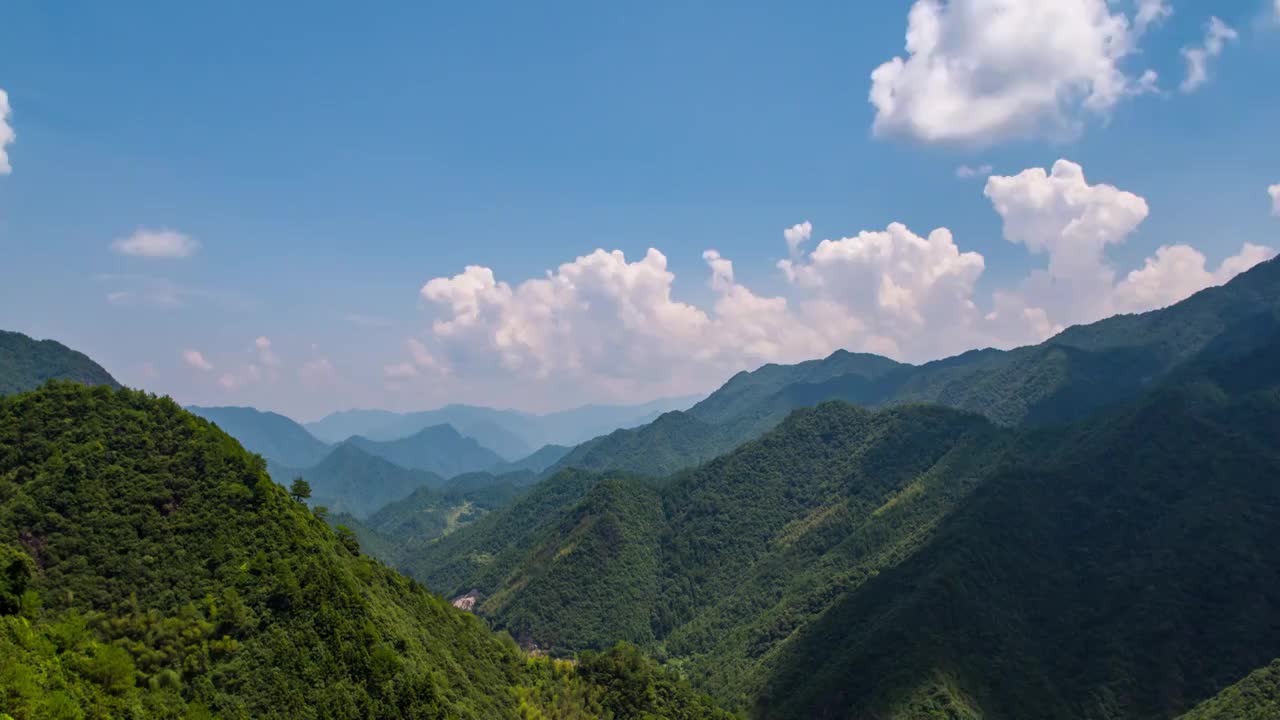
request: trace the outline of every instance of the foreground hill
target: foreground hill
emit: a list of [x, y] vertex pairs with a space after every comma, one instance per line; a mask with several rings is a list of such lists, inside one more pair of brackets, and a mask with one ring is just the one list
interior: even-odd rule
[[216, 424], [225, 432], [235, 438], [247, 449], [286, 466], [307, 467], [320, 461], [331, 449], [328, 445], [311, 435], [305, 428], [289, 418], [276, 413], [260, 411], [249, 407], [208, 407], [188, 406], [187, 410]]
[[562, 652], [629, 639], [675, 659], [698, 685], [758, 718], [1154, 719], [1175, 717], [1280, 654], [1280, 567], [1274, 561], [1280, 523], [1280, 313], [1262, 304], [1224, 324], [1166, 374], [1167, 384], [1077, 423], [1051, 428], [1010, 428], [971, 413], [935, 406], [897, 406], [873, 412], [836, 402], [795, 412], [775, 430], [725, 456], [662, 481], [571, 471], [556, 473], [514, 504], [418, 551], [403, 565], [430, 587], [452, 594], [479, 590], [478, 611], [528, 645]]
[[843, 400], [869, 408], [924, 401], [981, 414], [998, 424], [1008, 426], [1043, 426], [1076, 421], [1106, 407], [1135, 398], [1167, 378], [1182, 365], [1255, 318], [1280, 311], [1280, 263], [1280, 259], [1259, 264], [1221, 287], [1209, 288], [1171, 307], [1142, 314], [1119, 316], [1088, 325], [1071, 328], [1041, 344], [1008, 351], [979, 350], [918, 366], [896, 363], [886, 358], [840, 351], [827, 358], [789, 366], [767, 365], [752, 373], [741, 373], [686, 412], [671, 412], [642, 427], [616, 431], [577, 446], [550, 469], [624, 470], [657, 476], [699, 464], [724, 453], [776, 426], [793, 410], [828, 400]]
[[58, 718], [339, 718], [718, 717], [717, 712], [685, 687], [627, 649], [583, 658], [577, 668], [524, 657], [469, 616], [360, 553], [350, 537], [339, 537], [267, 476], [263, 462], [213, 426], [169, 402], [136, 392], [56, 384], [0, 402], [0, 705], [15, 720]]
[[120, 386], [116, 380], [104, 369], [87, 356], [52, 340], [35, 340], [21, 333], [0, 330], [0, 396], [23, 392], [37, 388], [50, 380], [66, 380], [88, 385], [103, 385], [115, 388]]

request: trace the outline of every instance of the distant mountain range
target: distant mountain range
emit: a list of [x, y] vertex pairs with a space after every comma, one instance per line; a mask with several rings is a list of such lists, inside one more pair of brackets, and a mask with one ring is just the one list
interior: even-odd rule
[[402, 499], [422, 487], [441, 488], [445, 481], [441, 476], [427, 470], [406, 468], [366, 451], [357, 445], [347, 442], [338, 445], [315, 465], [302, 468], [287, 466], [268, 460], [268, 471], [278, 483], [288, 486], [295, 477], [303, 477], [311, 485], [311, 504], [326, 507], [333, 511], [362, 517], [392, 502]]
[[279, 464], [296, 467], [310, 466], [318, 462], [332, 450], [329, 445], [317, 439], [292, 419], [276, 413], [261, 411], [248, 407], [212, 407], [186, 406], [187, 410], [216, 424], [225, 432], [239, 440], [246, 449], [259, 454]]
[[66, 380], [88, 385], [104, 385], [114, 388], [120, 387], [119, 383], [103, 368], [87, 356], [52, 340], [35, 340], [21, 333], [0, 330], [0, 396], [34, 390], [50, 380]]
[[613, 430], [645, 424], [666, 411], [686, 408], [696, 402], [696, 396], [656, 400], [642, 405], [625, 406], [593, 405], [542, 415], [464, 405], [451, 405], [435, 410], [410, 413], [397, 413], [381, 410], [352, 410], [335, 413], [305, 426], [317, 438], [333, 444], [357, 435], [375, 441], [389, 441], [408, 437], [430, 426], [449, 425], [511, 462], [523, 458], [546, 445], [571, 446]]

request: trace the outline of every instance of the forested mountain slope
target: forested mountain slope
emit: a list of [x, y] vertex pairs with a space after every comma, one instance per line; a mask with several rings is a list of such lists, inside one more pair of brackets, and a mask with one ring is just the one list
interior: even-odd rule
[[[1009, 429], [975, 415], [934, 406], [902, 406], [871, 412], [835, 402], [796, 412], [775, 430], [723, 457], [659, 483], [572, 471], [554, 475], [510, 507], [425, 548], [404, 565], [431, 587], [450, 593], [480, 590], [479, 611], [527, 644], [558, 649], [608, 645], [621, 636], [672, 658], [703, 688], [761, 718], [1044, 718], [1149, 719], [1173, 717], [1280, 654], [1280, 566], [1274, 562], [1280, 522], [1280, 315], [1264, 306], [1225, 325], [1144, 395], [1069, 426]], [[624, 609], [609, 602], [626, 596]]]
[[66, 380], [89, 385], [105, 385], [111, 387], [119, 387], [117, 381], [103, 368], [87, 356], [52, 340], [35, 340], [21, 333], [0, 330], [0, 396], [32, 390], [53, 379]]
[[716, 712], [685, 687], [626, 649], [585, 658], [576, 668], [524, 657], [477, 621], [360, 553], [351, 539], [337, 536], [268, 477], [261, 459], [246, 452], [231, 438], [172, 402], [136, 392], [58, 384], [0, 401], [0, 658], [0, 711], [20, 720], [56, 718], [340, 718], [717, 717]]

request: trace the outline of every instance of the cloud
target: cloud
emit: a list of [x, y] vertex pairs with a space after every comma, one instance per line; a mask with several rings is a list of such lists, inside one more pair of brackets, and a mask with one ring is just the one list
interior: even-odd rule
[[666, 256], [654, 248], [637, 260], [600, 249], [519, 284], [499, 280], [491, 269], [473, 264], [454, 276], [431, 278], [420, 292], [432, 317], [426, 337], [406, 340], [406, 355], [382, 368], [399, 392], [441, 386], [421, 376], [448, 374], [450, 387], [479, 388], [499, 400], [514, 393], [542, 392], [624, 400], [706, 390], [734, 372], [769, 362], [795, 362], [825, 355], [839, 348], [877, 353], [908, 361], [925, 361], [977, 347], [1008, 347], [1042, 340], [1069, 325], [1162, 306], [1229, 278], [1274, 254], [1273, 250], [1249, 244], [1211, 270], [1200, 252], [1183, 244], [1161, 248], [1139, 268], [1122, 276], [1107, 258], [1108, 249], [1126, 243], [1150, 214], [1142, 196], [1104, 183], [1090, 183], [1081, 165], [1062, 159], [1050, 169], [1032, 168], [1015, 175], [988, 177], [984, 191], [1001, 220], [1004, 237], [1044, 263], [1019, 281], [981, 298], [977, 288], [987, 263], [981, 254], [966, 249], [947, 227], [920, 234], [901, 223], [812, 243], [814, 228], [808, 221], [782, 231], [788, 256], [776, 264], [785, 283], [779, 295], [759, 294], [742, 282], [733, 260], [713, 248], [702, 253], [713, 301], [701, 307], [677, 299]]
[[267, 367], [278, 367], [281, 363], [279, 356], [272, 350], [272, 343], [270, 339], [264, 336], [259, 336], [255, 341], [255, 346], [260, 362]]
[[1272, 201], [1272, 214], [1276, 216], [1280, 217], [1280, 184], [1269, 186], [1268, 193]]
[[[896, 57], [874, 69], [869, 98], [876, 111], [873, 130], [879, 136], [899, 136], [929, 143], [951, 142], [983, 145], [1016, 138], [1064, 138], [1079, 134], [1084, 115], [1104, 117], [1125, 97], [1147, 91], [1148, 87], [1128, 76], [1120, 66], [1123, 59], [1135, 52], [1139, 34], [1123, 13], [1113, 13], [1107, 0], [1071, 0], [1004, 2], [985, 0], [917, 0], [909, 11], [906, 38], [906, 57]], [[1150, 3], [1143, 3], [1138, 12], [1144, 19], [1143, 30], [1159, 16]], [[1154, 84], [1154, 72], [1144, 82]]]
[[800, 247], [809, 241], [812, 233], [812, 226], [810, 222], [804, 221], [784, 230], [784, 237], [790, 256], [795, 256]]
[[6, 147], [14, 143], [17, 136], [9, 122], [11, 111], [7, 92], [0, 88], [0, 175], [7, 175], [11, 173], [12, 169], [7, 152]]
[[1144, 265], [1117, 282], [1116, 272], [1104, 254], [1108, 246], [1123, 244], [1150, 214], [1144, 198], [1107, 184], [1089, 184], [1080, 165], [1060, 159], [1049, 173], [1034, 167], [1012, 177], [990, 177], [985, 192], [1003, 221], [1003, 234], [1009, 241], [1026, 246], [1032, 253], [1048, 255], [1047, 267], [1033, 271], [1016, 289], [998, 291], [992, 321], [1006, 323], [1004, 330], [1007, 335], [1017, 334], [1008, 324], [1021, 317], [1028, 341], [1042, 339], [1046, 332], [1074, 324], [1090, 322], [1118, 312], [1139, 312], [1167, 306], [1200, 290], [1223, 282], [1275, 254], [1270, 249], [1246, 243], [1239, 254], [1227, 259], [1214, 272], [1207, 271], [1205, 256], [1187, 245], [1162, 246]]
[[182, 352], [183, 361], [190, 367], [203, 371], [209, 371], [213, 370], [213, 365], [206, 360], [200, 351], [188, 349]]
[[1139, 35], [1143, 34], [1152, 26], [1159, 24], [1173, 15], [1173, 9], [1166, 0], [1137, 0], [1137, 9], [1134, 19], [1134, 31]]
[[128, 237], [119, 239], [113, 242], [111, 247], [116, 252], [124, 255], [153, 258], [185, 258], [193, 255], [200, 249], [200, 242], [177, 231], [162, 229], [156, 230], [140, 228]]
[[1181, 52], [1187, 66], [1186, 75], [1180, 86], [1182, 93], [1191, 93], [1203, 86], [1209, 80], [1208, 69], [1209, 60], [1220, 55], [1225, 48], [1226, 43], [1238, 39], [1238, 32], [1216, 17], [1211, 17], [1206, 26], [1204, 44], [1198, 47], [1184, 47]]
[[983, 164], [975, 167], [964, 165], [959, 166], [955, 172], [956, 177], [963, 179], [969, 179], [977, 177], [985, 177], [990, 175], [994, 168], [988, 164]]
[[1154, 257], [1147, 258], [1144, 267], [1129, 273], [1117, 286], [1114, 294], [1115, 306], [1118, 312], [1138, 312], [1161, 308], [1175, 303], [1203, 289], [1225, 283], [1239, 273], [1275, 256], [1275, 252], [1268, 248], [1246, 243], [1238, 254], [1224, 260], [1216, 270], [1211, 272], [1206, 269], [1206, 259], [1202, 253], [1186, 245], [1163, 246], [1158, 249]]

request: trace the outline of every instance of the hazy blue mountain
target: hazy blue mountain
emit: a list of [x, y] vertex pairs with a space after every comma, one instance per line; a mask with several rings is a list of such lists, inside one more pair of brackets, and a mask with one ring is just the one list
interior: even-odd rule
[[370, 454], [378, 456], [404, 468], [425, 470], [446, 478], [468, 472], [481, 471], [500, 465], [504, 462], [502, 458], [470, 437], [465, 437], [450, 425], [435, 425], [423, 429], [411, 436], [391, 441], [374, 441], [357, 435], [342, 444], [357, 447]]
[[357, 435], [380, 440], [397, 438], [380, 436], [379, 429], [395, 422], [402, 417], [402, 414], [384, 410], [370, 409], [352, 409], [332, 413], [317, 421], [305, 423], [304, 427], [316, 437], [326, 442], [335, 444]]
[[334, 413], [306, 426], [317, 437], [330, 442], [338, 442], [354, 436], [360, 436], [372, 441], [386, 441], [404, 438], [433, 425], [448, 424], [510, 461], [518, 460], [546, 445], [573, 445], [618, 428], [632, 427], [649, 422], [665, 412], [689, 407], [697, 398], [686, 397], [655, 400], [644, 404], [623, 406], [593, 405], [542, 415], [464, 405], [452, 405], [429, 411], [406, 413], [394, 413], [382, 410], [351, 410]]
[[210, 407], [188, 406], [187, 410], [217, 424], [219, 428], [236, 439], [247, 449], [282, 465], [297, 467], [307, 467], [320, 461], [331, 449], [327, 444], [314, 437], [301, 425], [287, 417], [276, 413], [261, 411], [248, 407]]
[[115, 388], [120, 387], [119, 383], [103, 368], [87, 356], [52, 340], [35, 340], [21, 333], [0, 330], [0, 396], [32, 390], [53, 379], [68, 380], [87, 385], [104, 385]]
[[324, 506], [336, 513], [347, 513], [362, 518], [390, 503], [405, 498], [420, 488], [441, 488], [445, 481], [437, 474], [419, 469], [409, 469], [367, 452], [351, 442], [336, 445], [319, 463], [309, 467], [291, 467], [268, 460], [268, 469], [273, 479], [287, 487], [295, 477], [304, 477], [312, 488], [311, 504]]
[[546, 445], [534, 452], [516, 461], [508, 462], [489, 468], [490, 472], [497, 474], [519, 471], [530, 471], [536, 473], [540, 473], [563, 458], [572, 448], [561, 445]]

